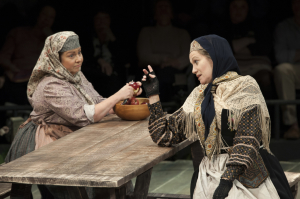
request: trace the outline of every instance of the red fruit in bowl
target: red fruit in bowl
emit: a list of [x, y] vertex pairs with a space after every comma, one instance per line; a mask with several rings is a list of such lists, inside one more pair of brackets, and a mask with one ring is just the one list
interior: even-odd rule
[[139, 105], [139, 100], [133, 97], [129, 100], [131, 100], [131, 105]]
[[143, 102], [143, 103], [140, 104], [142, 105], [148, 105], [148, 103], [147, 102]]
[[123, 105], [131, 105], [131, 99], [127, 99], [127, 102]]
[[140, 85], [133, 81], [132, 80], [129, 84], [132, 88], [133, 86], [134, 91], [134, 95], [138, 95], [136, 94], [138, 93], [140, 89]]

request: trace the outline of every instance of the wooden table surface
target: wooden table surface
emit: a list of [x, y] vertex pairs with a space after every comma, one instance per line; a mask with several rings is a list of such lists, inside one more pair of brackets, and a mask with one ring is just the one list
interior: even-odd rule
[[148, 130], [148, 120], [136, 121], [124, 121], [114, 115], [105, 118], [99, 123], [89, 125], [62, 138], [54, 142], [5, 165], [0, 167], [0, 182], [12, 182], [30, 184], [40, 184], [55, 185], [76, 186], [99, 187], [113, 188], [121, 186], [133, 178], [143, 173], [165, 159], [173, 155], [180, 150], [192, 143], [187, 140], [173, 147], [160, 147], [153, 143]]

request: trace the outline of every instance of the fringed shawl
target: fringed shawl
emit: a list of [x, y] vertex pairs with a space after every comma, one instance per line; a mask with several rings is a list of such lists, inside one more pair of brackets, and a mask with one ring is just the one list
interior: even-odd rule
[[[250, 76], [240, 76], [233, 72], [228, 72], [228, 73], [219, 78], [215, 79], [214, 83], [218, 86], [219, 91], [213, 93], [215, 107], [218, 114], [224, 109], [228, 109], [231, 114], [229, 116], [229, 127], [237, 131], [240, 120], [244, 113], [256, 107], [257, 107], [258, 113], [260, 117], [259, 125], [262, 131], [262, 141], [265, 148], [270, 152], [269, 144], [270, 140], [270, 118], [264, 98], [256, 81]], [[214, 155], [220, 153], [221, 148], [226, 147], [226, 143], [224, 143], [220, 129], [218, 127], [217, 122], [220, 122], [220, 115], [216, 114], [209, 128], [209, 134], [206, 140], [205, 137], [205, 127], [201, 113], [201, 103], [204, 98], [204, 91], [207, 85], [200, 85], [195, 88], [185, 102], [182, 108], [185, 116], [185, 130], [184, 132], [186, 137], [191, 140], [199, 140], [207, 155], [210, 159]]]
[[[208, 36], [200, 37], [193, 41], [191, 45], [191, 51], [202, 49], [205, 49], [209, 54], [213, 61], [213, 82], [205, 85], [200, 85], [194, 89], [183, 105], [183, 110], [185, 117], [185, 134], [188, 139], [193, 140], [199, 139], [201, 144], [205, 151], [207, 156], [211, 159], [215, 154], [219, 154], [221, 149], [226, 146], [222, 138], [221, 132], [217, 125], [217, 119], [216, 115], [215, 104], [218, 104], [218, 108], [228, 109], [230, 114], [229, 115], [230, 120], [229, 125], [230, 129], [237, 130], [239, 122], [242, 116], [245, 112], [257, 107], [260, 117], [260, 127], [262, 131], [262, 141], [265, 148], [270, 152], [269, 146], [270, 136], [270, 119], [264, 98], [256, 81], [250, 76], [243, 77], [239, 75], [239, 69], [228, 43], [226, 40], [216, 35], [210, 35]], [[223, 83], [226, 87], [216, 95], [216, 88]]]

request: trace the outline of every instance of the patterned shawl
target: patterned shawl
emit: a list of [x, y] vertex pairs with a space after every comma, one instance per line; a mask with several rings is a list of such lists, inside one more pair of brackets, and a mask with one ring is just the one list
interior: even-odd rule
[[37, 62], [32, 72], [27, 88], [27, 94], [30, 104], [32, 101], [32, 96], [41, 80], [46, 76], [51, 75], [63, 80], [73, 83], [76, 88], [84, 97], [90, 105], [94, 104], [92, 98], [80, 87], [81, 81], [80, 75], [81, 71], [79, 71], [76, 75], [72, 75], [61, 63], [59, 59], [59, 52], [63, 46], [68, 37], [75, 35], [77, 35], [73, 32], [69, 31], [63, 31], [65, 32], [60, 32], [52, 35], [47, 38], [45, 42], [45, 45]]
[[[191, 45], [191, 51], [202, 49], [206, 49], [213, 60], [213, 82], [205, 85], [201, 85], [194, 89], [183, 105], [183, 109], [185, 116], [185, 134], [188, 139], [193, 140], [199, 139], [202, 146], [205, 151], [208, 158], [212, 158], [214, 154], [219, 154], [221, 149], [226, 145], [223, 141], [220, 129], [217, 128], [217, 121], [214, 103], [222, 104], [223, 108], [229, 110], [229, 120], [230, 128], [236, 130], [243, 114], [244, 113], [256, 107], [260, 116], [260, 126], [263, 133], [262, 138], [264, 147], [270, 152], [269, 148], [270, 134], [270, 119], [264, 98], [256, 81], [252, 78], [245, 78], [239, 75], [239, 70], [237, 64], [227, 41], [219, 36], [213, 35], [201, 37], [193, 41]], [[213, 94], [215, 94], [217, 86], [222, 83], [227, 83], [228, 85], [222, 94], [231, 96], [219, 102], [220, 98], [214, 99]]]

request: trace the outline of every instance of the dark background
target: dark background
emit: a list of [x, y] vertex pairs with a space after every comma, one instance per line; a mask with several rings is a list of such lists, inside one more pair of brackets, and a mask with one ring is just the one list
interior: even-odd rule
[[[155, 25], [153, 17], [154, 0], [141, 0], [137, 1], [129, 0], [123, 0], [93, 1], [89, 0], [77, 1], [68, 1], [54, 0], [50, 1], [36, 0], [2, 0], [0, 3], [0, 48], [3, 44], [6, 36], [9, 31], [15, 27], [22, 26], [33, 25], [40, 9], [45, 5], [49, 5], [55, 8], [56, 12], [56, 17], [52, 29], [54, 32], [72, 30], [80, 36], [80, 42], [83, 47], [83, 54], [86, 55], [84, 47], [89, 41], [92, 34], [93, 24], [93, 17], [99, 10], [107, 10], [110, 14], [112, 20], [111, 25], [114, 33], [119, 40], [123, 40], [123, 48], [130, 52], [129, 57], [134, 67], [137, 61], [136, 54], [136, 44], [138, 35], [140, 31], [144, 26]], [[221, 23], [226, 18], [228, 7], [228, 0], [172, 0], [174, 14], [173, 25], [178, 27], [185, 28], [190, 33], [191, 39], [204, 35], [214, 33], [211, 29], [214, 26]], [[265, 23], [272, 32], [278, 23], [288, 17], [292, 16], [291, 1], [273, 0], [249, 0], [250, 8], [249, 6], [251, 20], [255, 23], [257, 21], [264, 21]], [[191, 24], [183, 25], [179, 22], [178, 17], [182, 13], [186, 13], [194, 17]], [[196, 24], [203, 24], [205, 30], [195, 32], [192, 27]]]

